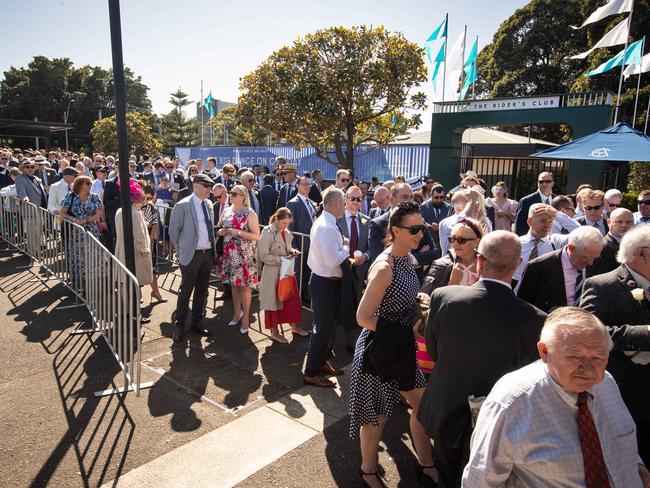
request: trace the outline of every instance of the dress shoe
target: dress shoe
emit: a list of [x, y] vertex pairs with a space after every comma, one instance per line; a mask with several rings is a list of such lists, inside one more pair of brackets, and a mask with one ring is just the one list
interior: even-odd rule
[[231, 320], [228, 324], [229, 327], [231, 327], [235, 326], [242, 320], [243, 316], [243, 310], [237, 320]]
[[191, 329], [193, 331], [204, 337], [209, 337], [211, 334], [211, 332], [198, 326], [192, 326]]
[[247, 335], [249, 333], [249, 329], [247, 328], [240, 328], [240, 334], [243, 335]]
[[324, 365], [320, 368], [321, 373], [332, 376], [339, 376], [344, 374], [344, 371], [340, 369], [333, 367], [330, 363], [326, 361]]
[[172, 338], [174, 343], [178, 343], [182, 341], [183, 339], [183, 330], [181, 327], [175, 326]]
[[309, 336], [309, 332], [304, 330], [300, 328], [295, 328], [297, 329], [292, 329], [291, 332], [294, 335], [302, 337], [306, 337]]
[[307, 377], [309, 376], [303, 376], [303, 380], [306, 385], [310, 385], [320, 387], [328, 388], [332, 388], [336, 387], [336, 383], [333, 382], [321, 376]]

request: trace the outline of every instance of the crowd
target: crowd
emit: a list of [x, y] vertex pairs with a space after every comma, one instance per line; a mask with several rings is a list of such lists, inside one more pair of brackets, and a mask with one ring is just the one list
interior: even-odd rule
[[[621, 206], [622, 193], [581, 184], [573, 195], [554, 195], [554, 177], [549, 171], [538, 174], [536, 191], [516, 201], [509, 197], [505, 181], [490, 188], [471, 170], [461, 175], [459, 184], [449, 191], [429, 176], [415, 189], [401, 175], [387, 182], [362, 182], [342, 168], [328, 186], [319, 170], [299, 175], [295, 164], [278, 157], [273, 168], [218, 166], [214, 158], [190, 160], [182, 168], [178, 159], [132, 158], [128, 162], [139, 284], [152, 286], [152, 295], [161, 300], [151, 256], [160, 245], [166, 255], [176, 255], [182, 276], [172, 339], [182, 343], [192, 295], [191, 330], [205, 337], [213, 333], [202, 326], [211, 274], [215, 270], [234, 309], [229, 325], [248, 334], [254, 288], [258, 290], [264, 325], [273, 341], [287, 343], [280, 326], [289, 323], [294, 337], [310, 335], [303, 382], [316, 387], [335, 387], [329, 377], [344, 374], [330, 362], [337, 323], [344, 329], [347, 349], [354, 352], [350, 398], [350, 436], [359, 439], [362, 459], [360, 478], [366, 486], [385, 487], [376, 459], [382, 432], [398, 401], [411, 407], [410, 430], [417, 457], [416, 474], [424, 486], [650, 487], [650, 372], [650, 225], [650, 189], [639, 194], [635, 212]], [[0, 193], [30, 201], [86, 228], [122, 260], [119, 161], [99, 153], [87, 158], [51, 151], [0, 150]], [[311, 303], [314, 317], [310, 333], [300, 328], [302, 304]]]

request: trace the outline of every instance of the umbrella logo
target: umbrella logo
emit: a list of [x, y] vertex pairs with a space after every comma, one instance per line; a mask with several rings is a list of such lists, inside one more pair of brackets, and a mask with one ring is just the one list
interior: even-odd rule
[[591, 156], [599, 158], [604, 157], [608, 157], [609, 155], [609, 149], [604, 147], [602, 148], [595, 149], [591, 152]]

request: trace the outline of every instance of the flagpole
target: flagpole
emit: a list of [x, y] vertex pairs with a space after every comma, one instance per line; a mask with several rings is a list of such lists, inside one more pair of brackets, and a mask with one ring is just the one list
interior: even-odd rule
[[200, 103], [201, 125], [201, 145], [203, 148], [204, 144], [204, 121], [203, 106], [204, 102], [203, 97], [203, 80], [201, 80], [201, 86]]
[[446, 101], [445, 100], [445, 94], [446, 74], [446, 68], [447, 62], [446, 58], [447, 54], [447, 48], [449, 32], [448, 25], [448, 12], [445, 19], [445, 28], [446, 34], [444, 43], [444, 58], [443, 75], [442, 98], [442, 102]]
[[[467, 25], [465, 25], [464, 28], [464, 34], [462, 48], [461, 66], [461, 70], [460, 83], [461, 87], [464, 80], [464, 71], [465, 55], [466, 41]], [[459, 92], [459, 102], [460, 100], [460, 90]], [[461, 90], [462, 92], [462, 87]]]
[[475, 84], [478, 78], [477, 68], [478, 54], [478, 36], [477, 34], [476, 39], [477, 53], [475, 58], [474, 63], [476, 66], [475, 71], [476, 69], [476, 78], [472, 83], [472, 99], [476, 98], [475, 97]]
[[633, 14], [634, 0], [632, 2], [628, 18], [628, 33], [624, 47], [623, 54], [623, 59], [621, 67], [621, 72], [619, 78], [619, 83], [616, 102], [614, 124], [617, 124], [620, 105], [620, 100], [623, 81], [623, 73], [625, 69], [625, 63], [627, 52], [629, 38], [631, 34], [631, 29], [632, 25], [631, 23]]
[[645, 40], [645, 36], [643, 36], [642, 41], [641, 54], [638, 65], [639, 69], [637, 87], [635, 101], [632, 124], [633, 129], [635, 126], [636, 117], [638, 101], [640, 89], [640, 85], [642, 74], [642, 67], [644, 48]]
[[648, 100], [648, 105], [646, 115], [644, 129], [644, 134], [647, 134], [648, 124], [648, 119], [650, 115], [650, 96]]

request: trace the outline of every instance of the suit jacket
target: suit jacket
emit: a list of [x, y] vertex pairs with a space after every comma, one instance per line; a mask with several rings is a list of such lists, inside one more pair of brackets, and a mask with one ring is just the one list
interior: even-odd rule
[[[588, 225], [587, 220], [586, 222], [586, 217], [583, 215], [574, 220], [582, 226], [584, 226]], [[604, 218], [603, 220], [605, 232], [605, 235], [608, 235], [609, 229], [609, 227], [607, 223], [607, 219]]]
[[322, 197], [321, 192], [315, 182], [314, 181], [311, 185], [310, 191], [308, 195], [308, 197], [318, 205], [322, 202]]
[[43, 169], [34, 171], [34, 175], [40, 178], [43, 185], [48, 187], [52, 185], [56, 180], [56, 176], [57, 172], [55, 170], [48, 168]]
[[614, 346], [610, 354], [607, 369], [614, 377], [619, 387], [622, 397], [635, 421], [649, 423], [650, 419], [650, 387], [650, 365], [640, 365], [633, 362], [622, 351], [650, 351], [650, 341], [647, 328], [650, 323], [650, 305], [646, 299], [638, 303], [632, 296], [631, 289], [636, 286], [627, 283], [634, 280], [626, 267], [622, 265], [612, 271], [589, 278], [584, 283], [580, 307], [594, 314], [608, 327]]
[[[528, 223], [527, 225], [528, 212], [531, 206], [536, 203], [542, 203], [541, 197], [538, 191], [522, 198], [519, 202], [515, 218], [515, 233], [520, 236], [525, 235], [529, 229]], [[549, 197], [551, 201], [556, 196], [551, 193]]]
[[[369, 217], [360, 212], [357, 214], [358, 238], [357, 250], [367, 255], [368, 259], [368, 225], [370, 221]], [[352, 269], [355, 273], [359, 285], [356, 290], [360, 293], [358, 296], [360, 299], [363, 282], [365, 281], [370, 263], [369, 258], [362, 266], [353, 266]], [[337, 224], [341, 230], [342, 234], [349, 239], [349, 232], [345, 217], [337, 219]]]
[[515, 296], [510, 288], [496, 282], [480, 281], [472, 286], [447, 286], [436, 289], [433, 293], [425, 331], [427, 349], [436, 363], [425, 389], [417, 416], [429, 436], [445, 448], [461, 447], [471, 435], [471, 416], [467, 399], [469, 395], [484, 396], [488, 394], [497, 380], [504, 375], [538, 359], [536, 346], [546, 314]]
[[148, 182], [150, 186], [155, 187], [155, 180], [154, 173], [152, 172], [147, 174], [143, 173], [139, 175], [139, 180], [143, 180]]
[[109, 181], [107, 180], [104, 187], [103, 199], [103, 203], [106, 212], [107, 226], [113, 238], [116, 238], [115, 215], [117, 211], [121, 206], [119, 189], [117, 185], [118, 178]]
[[278, 200], [279, 193], [273, 186], [267, 185], [261, 189], [259, 193], [261, 201], [262, 211], [260, 217], [260, 224], [267, 225], [270, 219], [270, 218], [277, 209], [276, 205]]
[[608, 233], [605, 238], [606, 242], [605, 246], [604, 246], [600, 256], [594, 261], [592, 266], [589, 266], [586, 270], [586, 276], [589, 277], [606, 273], [611, 271], [619, 267], [619, 264], [616, 257], [620, 244], [612, 235]]
[[[295, 196], [287, 202], [285, 206], [292, 212], [293, 219], [288, 229], [293, 233], [301, 233], [309, 236], [313, 222], [309, 215], [308, 211], [299, 196]], [[310, 238], [304, 238], [304, 246], [300, 244], [303, 242], [300, 236], [294, 236], [293, 247], [302, 251], [304, 255], [303, 261], [306, 265], [309, 250]], [[311, 202], [314, 207], [315, 212], [315, 204]], [[296, 258], [297, 263], [301, 261]]]
[[[198, 236], [197, 225], [201, 225], [199, 221], [190, 195], [178, 202], [174, 206], [171, 215], [169, 227], [170, 240], [174, 246], [178, 251], [179, 263], [186, 267], [191, 261], [197, 248]], [[214, 227], [212, 202], [206, 200], [208, 207], [208, 214], [213, 228]], [[201, 216], [202, 221], [205, 217]]]
[[35, 176], [32, 181], [26, 174], [22, 173], [16, 177], [15, 186], [17, 198], [21, 200], [28, 199], [30, 203], [46, 208], [47, 206], [47, 200], [43, 186], [39, 178]]
[[227, 180], [222, 177], [224, 176], [220, 176], [216, 178], [215, 183], [219, 183], [223, 184], [226, 188], [228, 192], [229, 192], [236, 183], [233, 178], [231, 178]]
[[[250, 207], [255, 211], [258, 216], [263, 212], [263, 204], [260, 193], [254, 186], [249, 192]], [[251, 192], [254, 195], [257, 200], [257, 202], [258, 208], [255, 208], [255, 205], [253, 199], [250, 195]]]
[[285, 183], [280, 190], [276, 206], [276, 208], [286, 207], [289, 200], [293, 199], [297, 194], [297, 183], [292, 187], [289, 183]]
[[524, 271], [519, 287], [517, 295], [522, 299], [548, 313], [554, 308], [568, 305], [561, 257], [564, 247], [553, 252], [545, 254], [529, 262]]
[[380, 207], [374, 207], [376, 208], [371, 208], [369, 212], [369, 217], [372, 219], [379, 217], [381, 214], [382, 216], [382, 209], [378, 208]]
[[[440, 209], [436, 209], [433, 205], [431, 199], [429, 199], [423, 203], [421, 207], [421, 214], [427, 224], [431, 224], [434, 223], [439, 224], [440, 221], [448, 217], [454, 213], [453, 206], [446, 202], [445, 201]], [[439, 231], [430, 230], [433, 240], [440, 249]]]

